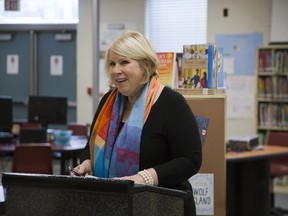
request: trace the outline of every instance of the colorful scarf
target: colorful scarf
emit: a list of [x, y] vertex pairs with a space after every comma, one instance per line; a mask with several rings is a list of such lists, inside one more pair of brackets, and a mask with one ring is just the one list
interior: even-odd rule
[[150, 81], [144, 85], [141, 95], [137, 99], [128, 118], [118, 134], [119, 127], [124, 111], [125, 104], [127, 101], [127, 97], [123, 96], [116, 88], [111, 92], [102, 108], [96, 121], [89, 141], [90, 153], [95, 176], [107, 178], [126, 176], [136, 174], [139, 170], [139, 165], [140, 145], [142, 130], [144, 124], [149, 114], [159, 88], [160, 84], [157, 78], [153, 76]]

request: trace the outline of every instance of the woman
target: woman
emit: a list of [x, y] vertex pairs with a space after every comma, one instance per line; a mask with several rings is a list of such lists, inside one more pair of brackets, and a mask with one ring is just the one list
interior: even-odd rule
[[207, 73], [205, 72], [203, 72], [203, 75], [200, 81], [200, 87], [203, 88], [207, 88]]
[[[134, 181], [137, 184], [144, 184], [191, 191], [191, 186], [187, 179], [199, 171], [201, 164], [202, 156], [200, 139], [197, 124], [193, 114], [183, 96], [169, 88], [162, 85], [158, 82], [157, 67], [157, 55], [146, 38], [140, 33], [133, 31], [128, 31], [113, 41], [107, 51], [105, 59], [105, 67], [108, 73], [111, 84], [115, 87], [103, 96], [93, 119], [89, 140], [82, 155], [81, 164], [74, 169], [82, 174], [108, 178], [116, 178]], [[185, 201], [185, 215], [196, 215], [193, 196]]]

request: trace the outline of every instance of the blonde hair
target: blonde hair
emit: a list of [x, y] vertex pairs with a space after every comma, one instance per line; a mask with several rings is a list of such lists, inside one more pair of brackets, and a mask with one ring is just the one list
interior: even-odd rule
[[[126, 31], [125, 33], [117, 37], [110, 45], [106, 52], [105, 59], [105, 69], [108, 74], [110, 79], [109, 69], [110, 67], [110, 52], [112, 52], [123, 57], [129, 58], [137, 61], [144, 71], [144, 78], [143, 82], [146, 83], [153, 74], [157, 75], [157, 71], [158, 59], [157, 55], [154, 49], [146, 37], [140, 33], [136, 31]], [[111, 84], [111, 79], [110, 82]]]

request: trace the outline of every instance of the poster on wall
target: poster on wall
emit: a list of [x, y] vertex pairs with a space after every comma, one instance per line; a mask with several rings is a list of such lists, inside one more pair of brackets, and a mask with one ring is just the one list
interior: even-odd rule
[[247, 76], [241, 75], [239, 76], [228, 76], [227, 81], [228, 88], [227, 93], [227, 106], [226, 108], [227, 112], [227, 116], [231, 119], [235, 119], [239, 118], [244, 119], [253, 119], [255, 115], [255, 97], [256, 81], [254, 76]]
[[19, 72], [19, 55], [15, 55], [13, 54], [11, 55], [7, 55], [7, 74], [18, 74]]
[[196, 211], [197, 215], [214, 215], [214, 174], [210, 173], [198, 173], [190, 178], [189, 181], [191, 183], [193, 190], [193, 194], [196, 206]]
[[52, 55], [50, 58], [50, 75], [53, 76], [62, 76], [63, 74], [63, 56], [61, 55]]
[[226, 65], [225, 58], [229, 59], [229, 63], [231, 64], [227, 64], [234, 67], [229, 71], [226, 74], [235, 75], [246, 75], [251, 76], [255, 75], [256, 52], [256, 48], [263, 45], [263, 37], [262, 33], [250, 33], [252, 34], [246, 33], [248, 34], [230, 34], [216, 35], [215, 40], [218, 46], [224, 49], [224, 65]]
[[255, 114], [255, 105], [256, 83], [255, 78], [256, 56], [256, 51], [258, 46], [263, 46], [263, 37], [262, 33], [248, 33], [244, 34], [230, 34], [216, 35], [215, 41], [219, 47], [223, 48], [223, 58], [224, 70], [227, 75], [227, 118], [234, 119], [253, 119]]
[[111, 42], [119, 35], [123, 33], [124, 31], [129, 30], [136, 30], [136, 24], [134, 23], [104, 23], [100, 24], [100, 52], [106, 51]]

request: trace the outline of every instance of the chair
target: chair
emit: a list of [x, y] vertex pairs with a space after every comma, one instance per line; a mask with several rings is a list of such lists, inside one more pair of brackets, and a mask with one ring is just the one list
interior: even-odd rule
[[18, 138], [20, 134], [20, 130], [23, 129], [41, 129], [42, 127], [40, 123], [29, 122], [22, 120], [18, 120], [13, 122], [12, 132], [15, 136], [16, 137]]
[[52, 174], [52, 152], [50, 144], [22, 144], [20, 145], [16, 145], [13, 160], [13, 172], [29, 173], [46, 174]]
[[20, 125], [21, 128], [42, 128], [41, 124], [40, 123], [32, 122], [22, 122]]
[[70, 122], [69, 124], [68, 122], [67, 128], [68, 130], [72, 130], [73, 134], [71, 135], [76, 136], [88, 136], [88, 125], [83, 123], [74, 122]]
[[[272, 207], [271, 211], [273, 215], [281, 215], [288, 214], [288, 209], [275, 208], [275, 195], [273, 191], [273, 180], [276, 178], [283, 177], [287, 175], [288, 175], [288, 157], [282, 156], [284, 157], [279, 157], [270, 159], [270, 175], [272, 187], [271, 188], [271, 203]], [[267, 145], [271, 145], [284, 146], [288, 147], [288, 132], [273, 132], [275, 131], [268, 133]]]

